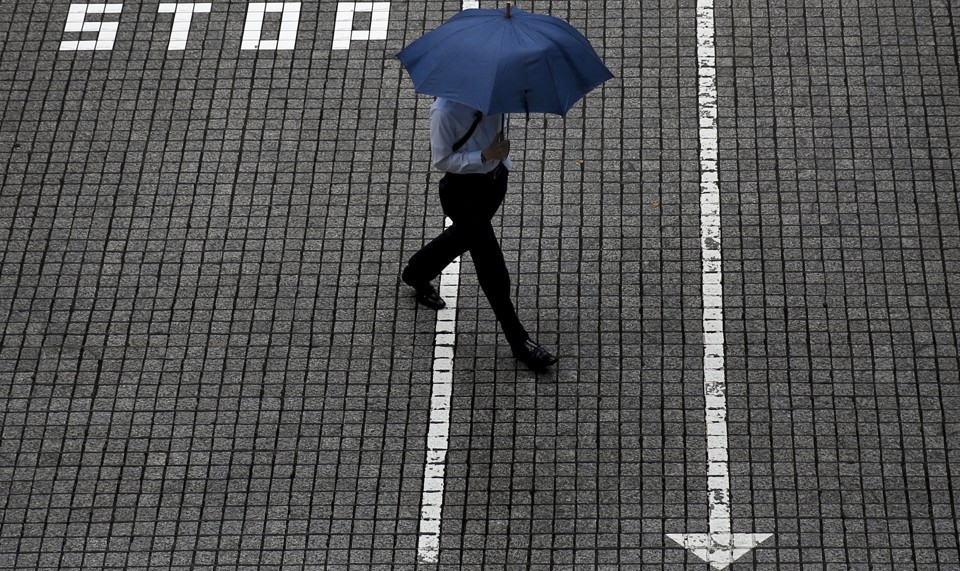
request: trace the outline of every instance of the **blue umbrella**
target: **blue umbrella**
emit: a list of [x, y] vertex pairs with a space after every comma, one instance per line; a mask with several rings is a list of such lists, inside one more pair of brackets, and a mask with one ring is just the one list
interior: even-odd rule
[[478, 9], [465, 10], [404, 48], [397, 56], [410, 74], [417, 92], [453, 100], [478, 110], [487, 115], [516, 112], [542, 112], [563, 115], [587, 93], [613, 76], [588, 42], [576, 29], [558, 18], [511, 9], [508, 3], [506, 10]]

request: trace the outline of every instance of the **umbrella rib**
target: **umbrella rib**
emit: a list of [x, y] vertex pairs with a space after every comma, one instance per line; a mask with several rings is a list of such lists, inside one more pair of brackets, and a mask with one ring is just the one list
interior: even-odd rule
[[[544, 55], [543, 60], [545, 63], [545, 67], [550, 79], [550, 84], [553, 88], [553, 95], [558, 109], [562, 109], [563, 105], [560, 99], [556, 88], [557, 84], [557, 79], [550, 61], [550, 58]], [[525, 29], [523, 31], [532, 45], [537, 45], [538, 43], [533, 34], [535, 32], [542, 37], [540, 41], [543, 44], [549, 43], [553, 44], [552, 40], [546, 35], [535, 29]]]
[[[506, 59], [501, 57], [497, 64], [497, 69], [493, 76], [486, 100], [487, 106], [486, 114], [492, 114], [493, 109], [491, 108], [497, 88], [497, 81], [505, 65]], [[503, 51], [506, 34], [506, 27], [502, 27], [498, 30], [499, 34], [499, 40], [498, 53], [502, 53]]]
[[[488, 26], [494, 18], [502, 19], [502, 12], [492, 10], [487, 13], [475, 13], [464, 16], [465, 12], [460, 12], [457, 16], [424, 35], [405, 49], [414, 52], [416, 59], [422, 62], [416, 72], [416, 78], [411, 72], [411, 79], [416, 79], [414, 86], [419, 92], [442, 96], [442, 92], [438, 92], [433, 88], [437, 79], [443, 76], [458, 76], [457, 71], [465, 71], [464, 59], [475, 61], [482, 56], [477, 51], [483, 49], [483, 44], [479, 44], [468, 51], [462, 59], [452, 62], [443, 58], [430, 57], [432, 50], [444, 50], [443, 45], [452, 42], [452, 38], [466, 34], [476, 34], [475, 30]], [[476, 104], [460, 101], [471, 106]], [[447, 98], [454, 99], [447, 94]]]
[[[587, 38], [566, 22], [556, 19], [551, 19], [549, 23], [555, 27], [564, 31], [567, 38], [571, 39], [584, 46], [586, 49], [583, 55], [590, 60], [589, 64], [598, 64], [609, 76], [600, 80], [590, 81], [588, 76], [567, 51], [561, 51], [560, 55], [567, 63], [569, 68], [574, 72], [579, 90], [584, 94], [594, 89], [613, 76], [606, 67]], [[564, 115], [576, 101], [572, 102], [568, 105], [558, 101], [565, 108]], [[582, 96], [577, 98], [578, 101]]]

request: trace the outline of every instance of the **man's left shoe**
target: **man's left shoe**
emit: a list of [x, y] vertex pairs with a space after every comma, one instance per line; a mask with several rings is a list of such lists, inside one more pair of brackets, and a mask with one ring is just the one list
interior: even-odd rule
[[438, 310], [445, 308], [446, 306], [445, 302], [430, 282], [422, 284], [416, 284], [408, 282], [402, 275], [402, 281], [415, 290], [416, 294], [416, 301], [421, 304], [431, 309]]
[[433, 286], [428, 284], [416, 288], [416, 301], [427, 307], [435, 310], [439, 310], [446, 307], [446, 303]]
[[513, 349], [513, 353], [516, 358], [527, 365], [531, 369], [535, 371], [544, 371], [551, 366], [558, 362], [558, 358], [550, 353], [545, 349], [534, 341], [527, 339], [521, 347], [517, 347]]

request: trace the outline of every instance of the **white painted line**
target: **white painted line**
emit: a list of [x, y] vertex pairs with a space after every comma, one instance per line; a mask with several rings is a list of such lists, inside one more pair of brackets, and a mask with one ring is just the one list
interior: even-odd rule
[[[451, 398], [452, 393], [457, 304], [461, 258], [457, 258], [441, 272], [439, 292], [446, 302], [446, 308], [437, 311], [430, 414], [419, 527], [418, 558], [423, 563], [437, 563], [439, 556], [446, 455], [448, 447]], [[372, 3], [374, 32], [380, 26], [377, 22], [382, 20], [383, 36], [385, 40], [388, 12], [375, 10], [376, 3]], [[338, 29], [341, 36], [339, 48], [335, 36], [334, 49], [348, 49], [350, 40], [348, 28], [342, 30], [339, 21], [341, 11], [338, 7]], [[462, 9], [479, 8], [479, 0], [463, 0]], [[453, 222], [445, 217], [445, 227], [449, 227]], [[353, 11], [348, 16], [352, 28]]]
[[[449, 434], [450, 405], [452, 392], [454, 350], [460, 259], [458, 258], [441, 273], [439, 294], [445, 299], [446, 307], [437, 313], [435, 348], [433, 368], [430, 421], [427, 439], [427, 448], [419, 530], [418, 557], [421, 562], [437, 563], [439, 556], [445, 465]], [[479, 1], [464, 0], [462, 9], [479, 8]], [[342, 49], [349, 48], [349, 39], [341, 40]], [[386, 13], [379, 17], [383, 20], [382, 27], [386, 28]], [[448, 217], [444, 222], [448, 228], [452, 222]], [[352, 12], [349, 19], [352, 27]], [[375, 11], [374, 16], [376, 22], [378, 16]], [[374, 30], [380, 26], [375, 23]]]
[[[437, 312], [430, 417], [427, 438], [427, 446], [419, 528], [418, 557], [424, 563], [434, 563], [438, 561], [441, 523], [446, 454], [448, 446], [450, 410], [452, 390], [456, 319], [460, 258], [456, 258], [441, 274], [439, 292], [446, 302], [446, 307]], [[452, 223], [446, 219], [447, 227]]]
[[717, 157], [718, 153], [717, 102], [715, 51], [714, 0], [697, 0], [697, 26], [699, 86], [699, 124], [701, 184], [701, 230], [704, 351], [704, 385], [707, 452], [708, 514], [708, 533], [667, 534], [669, 538], [686, 548], [718, 570], [724, 569], [772, 535], [768, 533], [733, 533], [730, 498], [723, 316], [720, 201]]
[[299, 22], [301, 6], [301, 2], [283, 2], [281, 26], [277, 43], [277, 50], [294, 50]]

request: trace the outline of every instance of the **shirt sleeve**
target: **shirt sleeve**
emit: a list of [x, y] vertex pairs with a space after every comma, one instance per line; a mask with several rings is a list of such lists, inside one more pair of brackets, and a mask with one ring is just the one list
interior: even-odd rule
[[432, 163], [435, 168], [443, 172], [460, 173], [472, 173], [483, 172], [485, 166], [481, 157], [482, 151], [453, 151], [452, 147], [466, 132], [460, 133], [458, 124], [448, 114], [441, 112], [435, 112], [431, 118], [431, 139]]

